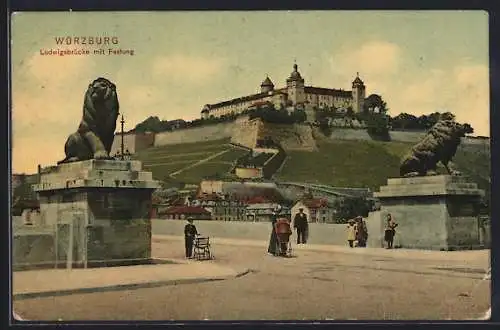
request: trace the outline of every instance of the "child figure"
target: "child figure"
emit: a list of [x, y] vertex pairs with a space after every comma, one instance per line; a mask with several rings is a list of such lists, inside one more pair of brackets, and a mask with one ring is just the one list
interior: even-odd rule
[[393, 244], [395, 233], [395, 229], [398, 225], [398, 224], [394, 222], [390, 213], [387, 216], [387, 223], [386, 223], [384, 239], [387, 243], [387, 249], [391, 249], [393, 248]]
[[356, 234], [356, 230], [353, 219], [348, 221], [347, 230], [347, 240], [350, 248], [353, 248]]

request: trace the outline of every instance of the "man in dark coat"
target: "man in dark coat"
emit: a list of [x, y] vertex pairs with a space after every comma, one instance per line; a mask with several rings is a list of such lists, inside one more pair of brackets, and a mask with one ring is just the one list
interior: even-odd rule
[[294, 228], [296, 229], [297, 233], [297, 244], [305, 244], [306, 242], [306, 237], [308, 229], [308, 225], [307, 216], [304, 212], [303, 214], [303, 208], [299, 208], [299, 213], [296, 214], [294, 218]]
[[192, 218], [188, 218], [188, 222], [185, 226], [184, 230], [185, 242], [185, 250], [186, 258], [191, 258], [193, 249], [193, 245], [195, 237], [198, 233], [196, 227], [193, 223], [193, 219]]

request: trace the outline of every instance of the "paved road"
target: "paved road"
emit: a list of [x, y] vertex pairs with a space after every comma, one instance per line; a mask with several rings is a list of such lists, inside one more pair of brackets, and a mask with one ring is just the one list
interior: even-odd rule
[[[25, 319], [38, 320], [176, 320], [202, 319], [221, 320], [330, 319], [407, 319], [470, 319], [479, 317], [489, 308], [490, 280], [481, 280], [488, 265], [485, 251], [478, 258], [465, 261], [454, 258], [450, 261], [437, 260], [433, 258], [410, 259], [392, 258], [389, 251], [379, 255], [339, 253], [295, 250], [296, 257], [285, 259], [266, 255], [261, 247], [217, 245], [212, 248], [217, 258], [214, 262], [239, 267], [247, 267], [253, 270], [250, 274], [230, 280], [124, 291], [84, 294], [68, 296], [14, 301], [15, 311]], [[154, 254], [159, 257], [178, 258], [182, 256], [182, 240], [164, 241], [154, 243]]]

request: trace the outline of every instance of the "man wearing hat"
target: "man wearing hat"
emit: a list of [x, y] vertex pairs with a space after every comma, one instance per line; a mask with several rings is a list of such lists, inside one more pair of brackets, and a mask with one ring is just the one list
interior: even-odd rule
[[296, 214], [294, 218], [294, 228], [296, 229], [297, 233], [297, 244], [305, 244], [306, 242], [306, 236], [308, 228], [307, 215], [303, 212], [303, 208], [299, 208], [299, 213]]
[[187, 220], [188, 222], [185, 226], [184, 230], [185, 242], [185, 250], [186, 258], [191, 258], [192, 254], [194, 240], [196, 235], [198, 235], [198, 233], [196, 227], [193, 223], [193, 219], [189, 216]]

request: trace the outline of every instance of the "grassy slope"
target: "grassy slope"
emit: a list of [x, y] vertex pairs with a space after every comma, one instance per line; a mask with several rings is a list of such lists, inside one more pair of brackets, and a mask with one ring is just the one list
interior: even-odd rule
[[[288, 181], [318, 183], [342, 187], [367, 187], [376, 191], [381, 185], [385, 185], [387, 178], [399, 176], [399, 166], [401, 158], [406, 154], [411, 147], [413, 143], [367, 141], [321, 140], [318, 143], [319, 152], [308, 152], [296, 151], [288, 152], [289, 158], [277, 176], [279, 180]], [[455, 167], [467, 175], [483, 189], [489, 190], [488, 180], [490, 171], [489, 154], [484, 152], [484, 147], [472, 146], [460, 147], [454, 160]], [[438, 172], [445, 173], [444, 169], [440, 168]]]
[[162, 180], [171, 173], [186, 167], [221, 151], [227, 150], [227, 152], [206, 162], [182, 172], [175, 176], [176, 180], [188, 183], [198, 183], [202, 178], [217, 174], [224, 175], [230, 170], [232, 162], [248, 152], [238, 148], [234, 148], [229, 145], [230, 139], [221, 139], [212, 141], [171, 145], [146, 149], [137, 154], [135, 158], [142, 161], [145, 169], [152, 172], [155, 179]]
[[319, 152], [294, 151], [288, 152], [289, 158], [277, 176], [278, 180], [302, 182], [317, 183], [335, 186], [352, 187], [364, 187], [375, 188], [386, 183], [386, 178], [397, 176], [399, 171], [399, 163], [401, 156], [406, 150], [403, 146], [397, 143], [368, 142], [336, 140], [328, 141], [318, 141]]
[[[385, 185], [388, 177], [398, 177], [401, 157], [411, 148], [413, 143], [366, 141], [332, 140], [318, 138], [317, 143], [319, 151], [315, 152], [299, 151], [287, 151], [289, 157], [282, 169], [276, 176], [277, 180], [316, 183], [344, 187], [367, 187], [376, 191], [381, 185]], [[146, 169], [153, 172], [154, 177], [161, 180], [173, 172], [196, 162], [222, 150], [229, 151], [207, 162], [182, 172], [175, 177], [179, 181], [196, 184], [204, 177], [218, 174], [223, 175], [227, 173], [231, 167], [231, 162], [246, 154], [245, 150], [233, 148], [229, 145], [229, 138], [221, 140], [165, 146], [147, 149], [137, 155], [138, 159], [142, 160]], [[490, 163], [489, 151], [482, 146], [460, 146], [454, 161], [454, 166], [468, 176], [482, 188], [489, 191]], [[439, 171], [444, 173], [443, 168]]]
[[454, 159], [453, 160], [453, 165], [465, 175], [469, 177], [473, 182], [477, 183], [480, 188], [486, 191], [487, 196], [489, 196], [490, 190], [491, 161], [490, 160], [490, 149], [483, 146], [460, 146]]

